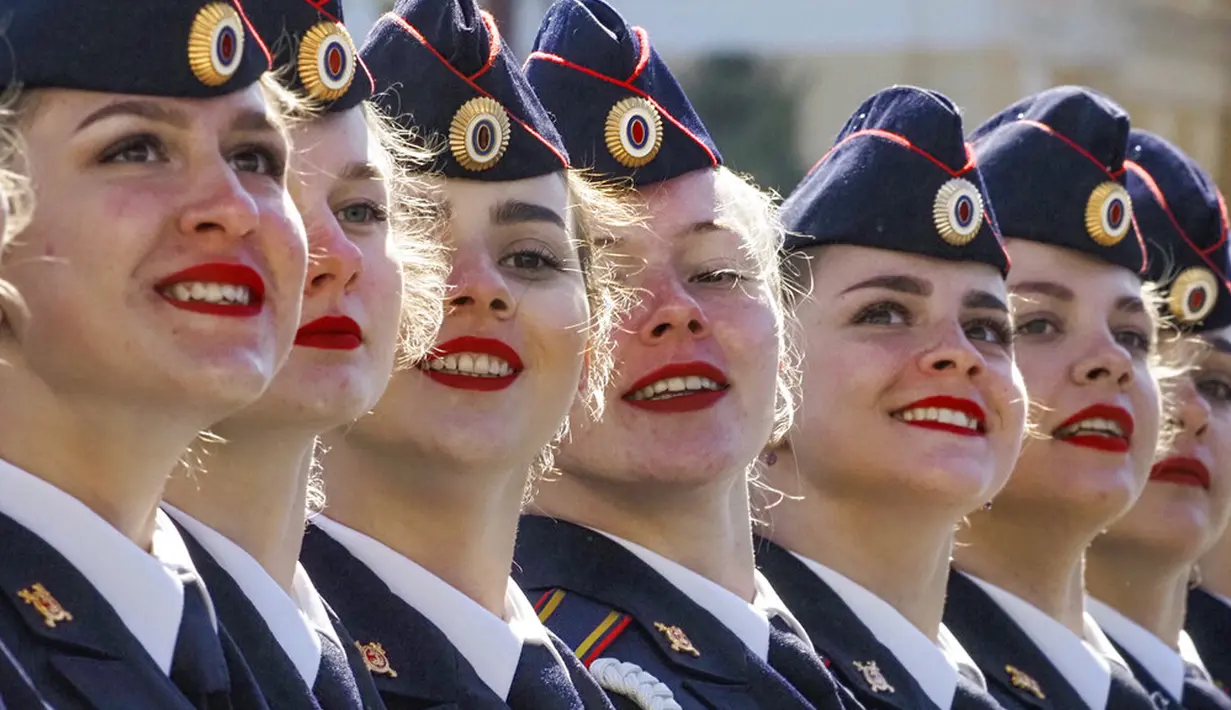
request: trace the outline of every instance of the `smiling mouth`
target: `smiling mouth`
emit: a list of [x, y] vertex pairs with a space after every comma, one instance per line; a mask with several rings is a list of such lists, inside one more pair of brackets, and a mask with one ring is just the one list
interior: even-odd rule
[[251, 291], [248, 286], [211, 282], [181, 282], [164, 288], [162, 294], [169, 299], [182, 302], [200, 302], [223, 305], [248, 305], [252, 299]]
[[629, 401], [658, 401], [707, 392], [717, 392], [725, 390], [729, 387], [706, 377], [692, 375], [684, 377], [671, 377], [658, 380], [625, 396]]
[[505, 377], [513, 374], [514, 370], [510, 363], [494, 355], [482, 353], [464, 352], [427, 359], [421, 364], [421, 368], [436, 372], [454, 375], [488, 378]]
[[1134, 427], [1132, 415], [1124, 408], [1107, 405], [1094, 405], [1079, 412], [1068, 419], [1052, 432], [1052, 436], [1056, 439], [1070, 444], [1107, 452], [1122, 453], [1129, 451]]

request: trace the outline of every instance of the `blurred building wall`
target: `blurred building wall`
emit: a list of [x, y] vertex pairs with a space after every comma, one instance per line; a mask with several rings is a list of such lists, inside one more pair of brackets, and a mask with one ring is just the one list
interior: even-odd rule
[[[945, 92], [963, 108], [970, 128], [1021, 96], [1060, 83], [1086, 84], [1109, 94], [1128, 109], [1135, 125], [1159, 132], [1193, 155], [1225, 186], [1231, 181], [1231, 0], [609, 0], [631, 20], [647, 28], [659, 50], [691, 90], [692, 71], [713, 55], [751, 56], [780, 75], [782, 89], [794, 95], [793, 161], [801, 171], [822, 155], [849, 114], [872, 92], [895, 83], [915, 84]], [[508, 19], [504, 36], [520, 57], [528, 53], [538, 22], [551, 0], [500, 0], [495, 8]], [[389, 0], [348, 0], [348, 17], [360, 37]], [[718, 145], [741, 140], [754, 150], [757, 137], [729, 134], [739, 128], [724, 127]], [[746, 100], [747, 91], [734, 91], [732, 100]]]

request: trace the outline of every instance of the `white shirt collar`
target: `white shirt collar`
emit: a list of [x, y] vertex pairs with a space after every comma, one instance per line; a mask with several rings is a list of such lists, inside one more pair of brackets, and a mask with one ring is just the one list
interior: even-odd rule
[[966, 575], [985, 591], [1031, 640], [1092, 710], [1105, 710], [1110, 693], [1111, 678], [1110, 661], [1124, 663], [1088, 613], [1084, 615], [1085, 638], [1079, 637], [1062, 624], [1033, 605], [1005, 590], [973, 576]]
[[169, 673], [183, 610], [185, 588], [180, 576], [184, 572], [195, 573], [195, 568], [178, 532], [164, 513], [157, 511], [151, 553], [145, 552], [80, 501], [41, 479], [5, 461], [0, 461], [0, 511], [41, 538], [68, 560], [115, 610], [121, 621], [164, 672]]
[[1187, 664], [1196, 666], [1204, 671], [1205, 667], [1189, 635], [1182, 630], [1178, 639], [1178, 651], [1173, 649], [1157, 636], [1110, 606], [1092, 597], [1087, 597], [1087, 609], [1107, 634], [1125, 648], [1146, 670], [1155, 681], [1177, 702], [1182, 700]]
[[957, 660], [951, 658], [912, 624], [894, 607], [870, 591], [831, 568], [796, 553], [792, 553], [818, 577], [830, 587], [915, 679], [932, 702], [940, 708], [950, 708], [955, 696], [958, 678]]
[[507, 620], [496, 616], [473, 600], [426, 569], [374, 539], [318, 514], [312, 522], [367, 566], [402, 600], [423, 615], [444, 633], [490, 689], [499, 697], [507, 700], [524, 642], [547, 647], [560, 666], [567, 668], [526, 596], [510, 578], [506, 587], [505, 610]]
[[623, 547], [653, 569], [692, 601], [712, 614], [763, 661], [768, 657], [770, 631], [769, 620], [776, 616], [782, 618], [801, 639], [811, 648], [811, 641], [802, 627], [759, 570], [754, 573], [755, 596], [751, 603], [711, 580], [659, 554], [637, 544], [600, 530], [595, 530]]
[[[171, 505], [163, 503], [164, 510], [180, 523], [232, 578], [258, 612], [270, 631], [309, 687], [314, 685], [319, 668], [321, 656], [321, 642], [312, 623], [296, 602], [266, 571], [248, 552], [214, 529]], [[331, 632], [333, 626], [326, 624]]]

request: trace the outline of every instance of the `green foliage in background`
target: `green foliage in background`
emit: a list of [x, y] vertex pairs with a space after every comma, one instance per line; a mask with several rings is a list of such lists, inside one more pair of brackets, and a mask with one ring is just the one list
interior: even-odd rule
[[737, 171], [753, 175], [762, 187], [775, 189], [784, 195], [796, 186], [807, 167], [798, 162], [794, 141], [796, 130], [796, 100], [779, 69], [772, 61], [748, 55], [712, 55], [701, 60], [679, 77], [691, 101], [712, 135], [728, 166]]

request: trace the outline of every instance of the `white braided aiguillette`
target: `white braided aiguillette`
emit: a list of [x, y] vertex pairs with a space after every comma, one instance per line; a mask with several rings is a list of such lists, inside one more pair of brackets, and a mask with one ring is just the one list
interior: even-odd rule
[[681, 705], [675, 701], [672, 691], [654, 676], [635, 664], [624, 662], [611, 658], [599, 658], [590, 665], [590, 672], [604, 690], [632, 699], [644, 710], [682, 710]]

